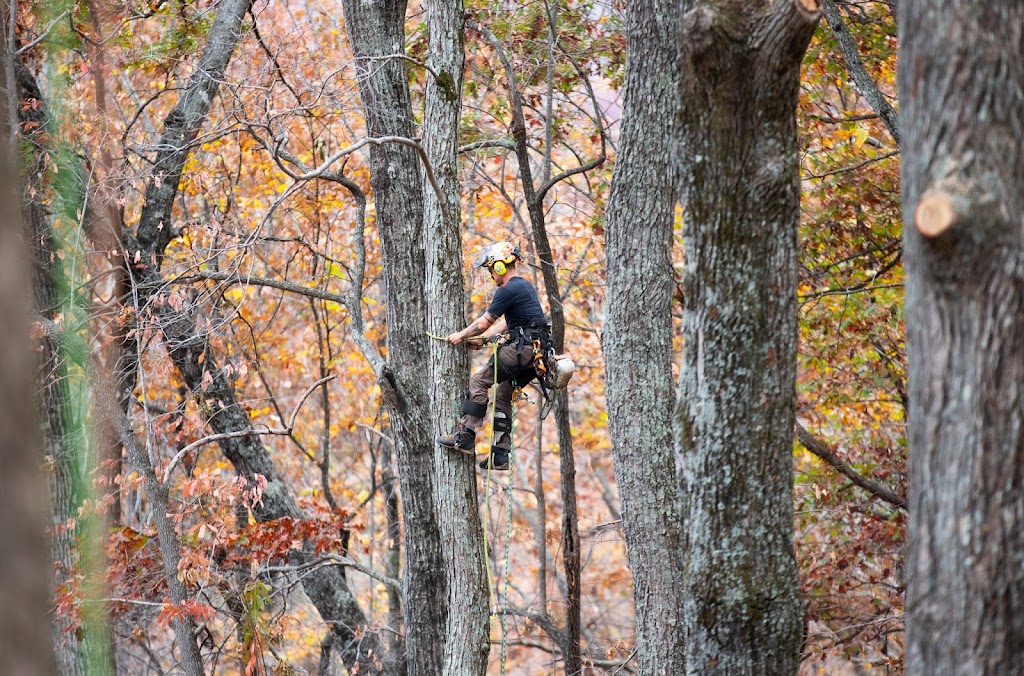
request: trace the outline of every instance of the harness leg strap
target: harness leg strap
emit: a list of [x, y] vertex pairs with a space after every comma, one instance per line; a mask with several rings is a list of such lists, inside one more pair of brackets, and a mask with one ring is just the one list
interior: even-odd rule
[[502, 410], [497, 410], [494, 412], [493, 425], [494, 436], [495, 440], [494, 445], [497, 447], [501, 447], [507, 450], [511, 447], [511, 442], [512, 418], [510, 413]]

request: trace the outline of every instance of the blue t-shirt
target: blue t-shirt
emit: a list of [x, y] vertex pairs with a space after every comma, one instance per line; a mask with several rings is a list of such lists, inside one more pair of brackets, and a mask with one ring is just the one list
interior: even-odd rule
[[508, 279], [504, 285], [498, 288], [487, 311], [490, 316], [496, 319], [504, 315], [509, 331], [522, 327], [527, 329], [532, 319], [544, 319], [544, 314], [540, 304], [538, 295], [533, 285], [521, 277], [516, 276]]

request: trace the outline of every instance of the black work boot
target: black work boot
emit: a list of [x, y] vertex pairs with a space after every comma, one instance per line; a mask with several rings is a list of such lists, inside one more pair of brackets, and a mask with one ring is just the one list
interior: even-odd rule
[[475, 455], [475, 439], [476, 435], [475, 430], [460, 423], [459, 423], [454, 432], [448, 435], [439, 435], [435, 437], [435, 442], [444, 447], [455, 450], [461, 451], [470, 455]]
[[502, 447], [492, 446], [490, 456], [479, 463], [479, 467], [485, 470], [487, 469], [503, 471], [509, 470], [510, 464], [509, 450]]

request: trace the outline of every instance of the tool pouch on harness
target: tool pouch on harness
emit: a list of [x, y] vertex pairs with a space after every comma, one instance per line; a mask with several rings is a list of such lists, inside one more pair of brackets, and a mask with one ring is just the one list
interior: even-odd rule
[[533, 347], [534, 353], [533, 364], [537, 379], [545, 389], [562, 389], [566, 387], [574, 371], [574, 363], [568, 355], [556, 355], [550, 336], [550, 324], [545, 320], [534, 320], [530, 327], [533, 332]]

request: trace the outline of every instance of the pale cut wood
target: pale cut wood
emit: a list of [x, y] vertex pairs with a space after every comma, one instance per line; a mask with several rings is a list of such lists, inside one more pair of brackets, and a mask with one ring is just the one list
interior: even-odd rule
[[820, 12], [820, 4], [819, 0], [793, 0], [794, 3], [798, 5], [800, 9], [804, 10], [810, 17]]
[[914, 222], [919, 232], [923, 235], [930, 238], [936, 237], [949, 229], [955, 220], [956, 214], [952, 197], [947, 193], [936, 190], [930, 190], [923, 195], [914, 213]]

